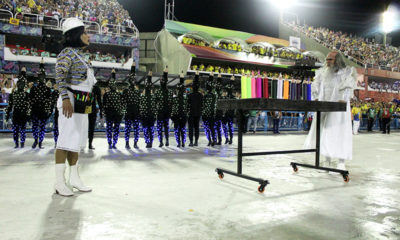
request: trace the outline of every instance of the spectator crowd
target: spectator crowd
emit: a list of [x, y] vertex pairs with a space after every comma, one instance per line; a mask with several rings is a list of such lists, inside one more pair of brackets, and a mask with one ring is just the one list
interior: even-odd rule
[[[82, 20], [96, 22], [103, 26], [105, 26], [109, 24], [133, 27], [133, 22], [128, 13], [117, 0], [87, 0], [83, 1], [65, 0], [61, 1], [57, 0], [1, 0], [0, 5], [0, 9], [5, 9], [13, 13], [18, 18], [23, 19], [24, 14], [35, 14], [49, 17], [53, 17], [59, 20], [63, 18], [76, 17]], [[39, 20], [43, 21], [43, 17]]]
[[348, 34], [341, 31], [334, 31], [324, 27], [314, 27], [306, 24], [302, 25], [298, 25], [294, 22], [289, 22], [288, 24], [293, 30], [302, 32], [304, 34], [308, 37], [314, 39], [323, 45], [333, 50], [337, 50], [343, 53], [348, 58], [361, 65], [368, 67], [398, 71], [400, 70], [400, 53], [398, 48], [390, 45], [385, 45], [378, 43], [376, 43], [374, 39], [363, 38], [352, 34]]
[[361, 127], [366, 128], [368, 132], [372, 132], [374, 126], [378, 126], [379, 131], [386, 134], [390, 134], [391, 124], [397, 130], [400, 126], [400, 104], [395, 102], [385, 102], [363, 101], [351, 101], [353, 129], [353, 134], [357, 135]]
[[[355, 100], [351, 102], [353, 131], [353, 135], [357, 135], [361, 130], [369, 132], [373, 132], [375, 130], [384, 134], [390, 134], [391, 128], [398, 130], [400, 127], [400, 102], [384, 102], [362, 101]], [[311, 125], [314, 115], [312, 112], [300, 112], [260, 111], [252, 110], [245, 113], [245, 125], [244, 132], [250, 132], [254, 134], [258, 131], [263, 130], [263, 131], [272, 130], [275, 134], [279, 133], [279, 129], [283, 128], [287, 130], [303, 130], [308, 131]]]
[[386, 83], [380, 82], [371, 81], [367, 83], [370, 89], [375, 90], [382, 92], [392, 92], [399, 93], [400, 89], [400, 81], [396, 81], [392, 83], [390, 82], [384, 82]]

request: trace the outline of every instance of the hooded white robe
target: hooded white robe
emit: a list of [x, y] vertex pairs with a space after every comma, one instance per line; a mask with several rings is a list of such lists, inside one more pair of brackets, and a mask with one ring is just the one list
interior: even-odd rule
[[[348, 67], [341, 69], [336, 73], [332, 73], [326, 66], [316, 72], [316, 76], [314, 81], [312, 84], [312, 100], [337, 102], [341, 100], [347, 102], [346, 106], [347, 106], [346, 112], [321, 112], [321, 123], [320, 127], [321, 131], [320, 140], [320, 154], [327, 157], [351, 160], [352, 158], [352, 132], [351, 115], [350, 100], [353, 96], [353, 90], [355, 89], [357, 80], [357, 73], [355, 67]], [[304, 144], [304, 148], [315, 148], [316, 144], [316, 115], [315, 113], [309, 133]]]

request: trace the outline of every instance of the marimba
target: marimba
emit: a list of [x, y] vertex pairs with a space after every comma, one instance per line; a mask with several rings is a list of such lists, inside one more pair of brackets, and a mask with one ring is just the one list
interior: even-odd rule
[[[308, 168], [319, 169], [339, 173], [342, 175], [345, 182], [349, 182], [349, 172], [345, 170], [342, 170], [331, 168], [320, 167], [320, 124], [321, 112], [331, 112], [346, 111], [346, 103], [336, 102], [313, 101], [297, 100], [271, 99], [254, 98], [252, 99], [222, 99], [217, 101], [217, 108], [223, 110], [237, 110], [238, 122], [238, 140], [237, 163], [237, 172], [227, 170], [219, 168], [215, 169], [220, 179], [224, 178], [224, 173], [254, 181], [259, 183], [258, 191], [262, 193], [269, 182], [270, 181], [259, 178], [257, 178], [242, 174], [242, 158], [248, 156], [280, 154], [305, 153], [315, 152], [315, 165], [305, 164], [295, 162], [291, 162], [290, 164], [295, 172], [297, 172], [299, 166]], [[282, 111], [292, 111], [313, 112], [317, 112], [316, 141], [316, 145], [315, 149], [288, 150], [284, 151], [253, 152], [245, 153], [242, 152], [243, 142], [243, 134], [242, 130], [244, 125], [243, 112], [246, 110], [259, 110]]]

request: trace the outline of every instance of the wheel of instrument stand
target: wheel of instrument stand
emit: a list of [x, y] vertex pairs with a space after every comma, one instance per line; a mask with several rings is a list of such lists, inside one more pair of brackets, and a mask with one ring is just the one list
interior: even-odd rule
[[224, 174], [223, 173], [219, 173], [218, 175], [220, 179], [223, 179], [224, 178]]
[[293, 170], [294, 172], [298, 172], [298, 170], [297, 166], [293, 166]]
[[265, 189], [265, 186], [264, 185], [260, 185], [258, 188], [258, 192], [263, 193]]
[[346, 183], [350, 181], [350, 179], [348, 175], [344, 175], [343, 177], [345, 183], [346, 181]]

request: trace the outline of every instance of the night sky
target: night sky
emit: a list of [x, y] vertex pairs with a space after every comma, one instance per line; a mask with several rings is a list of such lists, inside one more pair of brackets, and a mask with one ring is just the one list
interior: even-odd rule
[[[179, 21], [248, 32], [256, 34], [260, 34], [274, 37], [278, 37], [278, 29], [279, 11], [267, 0], [175, 0], [175, 16]], [[395, 1], [387, 0], [298, 0], [298, 5], [285, 10], [294, 13], [298, 15], [302, 23], [305, 21], [308, 25], [327, 27], [334, 30], [357, 34], [358, 36], [373, 37], [378, 30], [380, 15], [389, 4], [396, 6], [400, 9], [399, 0]], [[135, 24], [138, 28], [140, 32], [153, 32], [158, 31], [163, 27], [164, 9], [164, 0], [118, 0], [129, 12]], [[392, 37], [392, 45], [396, 46], [400, 46], [400, 31], [398, 30], [388, 35]]]

